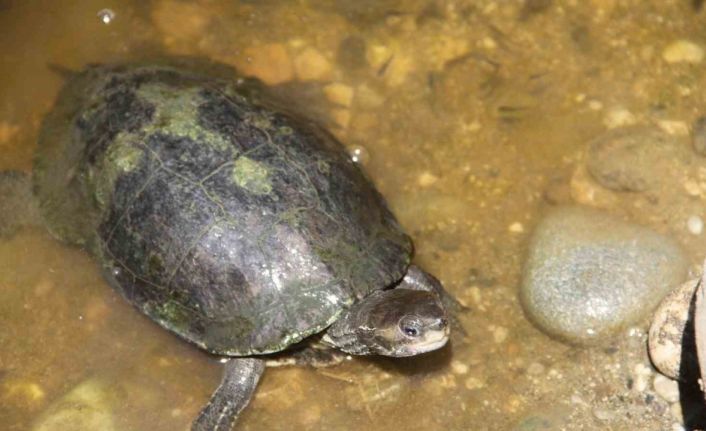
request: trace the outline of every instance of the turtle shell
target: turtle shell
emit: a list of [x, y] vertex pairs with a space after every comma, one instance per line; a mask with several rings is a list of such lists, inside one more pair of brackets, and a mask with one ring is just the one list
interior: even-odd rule
[[375, 290], [388, 287], [404, 276], [413, 247], [378, 192], [335, 139], [311, 123], [251, 102], [237, 82], [166, 66], [94, 66], [70, 79], [44, 123], [35, 168], [35, 188], [43, 217], [51, 232], [64, 241], [85, 245], [104, 267], [107, 279], [129, 301], [161, 325], [214, 354], [245, 355], [278, 351], [329, 326], [346, 307]]

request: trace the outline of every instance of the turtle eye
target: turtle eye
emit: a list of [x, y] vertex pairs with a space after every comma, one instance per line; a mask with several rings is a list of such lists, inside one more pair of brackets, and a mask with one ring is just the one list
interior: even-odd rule
[[417, 328], [409, 326], [403, 328], [403, 332], [406, 333], [404, 334], [410, 337], [416, 337], [419, 335], [419, 331]]
[[402, 333], [406, 336], [411, 338], [415, 338], [421, 335], [420, 323], [417, 319], [411, 318], [404, 318], [399, 322], [399, 327]]

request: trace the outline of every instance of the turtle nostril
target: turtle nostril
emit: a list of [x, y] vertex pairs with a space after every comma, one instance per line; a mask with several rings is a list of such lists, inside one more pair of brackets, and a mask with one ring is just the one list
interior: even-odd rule
[[438, 322], [437, 324], [439, 328], [444, 328], [448, 326], [448, 319], [444, 318], [440, 318], [439, 320], [438, 318]]

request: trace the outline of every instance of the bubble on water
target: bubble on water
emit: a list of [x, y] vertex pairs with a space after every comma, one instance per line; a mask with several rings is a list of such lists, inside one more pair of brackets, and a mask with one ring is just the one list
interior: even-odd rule
[[107, 25], [109, 24], [115, 19], [116, 15], [114, 11], [110, 9], [106, 8], [101, 10], [97, 13], [97, 17], [99, 18], [102, 23]]
[[370, 158], [370, 154], [365, 147], [358, 145], [353, 145], [348, 147], [348, 152], [353, 162], [358, 164], [365, 165], [369, 162]]

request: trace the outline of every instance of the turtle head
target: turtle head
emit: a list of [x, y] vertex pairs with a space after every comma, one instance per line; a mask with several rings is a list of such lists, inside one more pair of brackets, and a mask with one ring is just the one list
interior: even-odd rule
[[447, 314], [437, 294], [432, 292], [400, 288], [375, 292], [362, 300], [341, 317], [325, 334], [324, 340], [347, 353], [356, 354], [374, 354], [397, 357], [411, 356], [435, 350], [445, 345], [449, 336], [449, 330]]
[[361, 333], [370, 329], [369, 348], [376, 354], [399, 357], [416, 355], [438, 349], [445, 345], [448, 340], [449, 332], [448, 319], [445, 310], [436, 293], [398, 288], [385, 292], [384, 299], [378, 303], [371, 310], [360, 329]]

